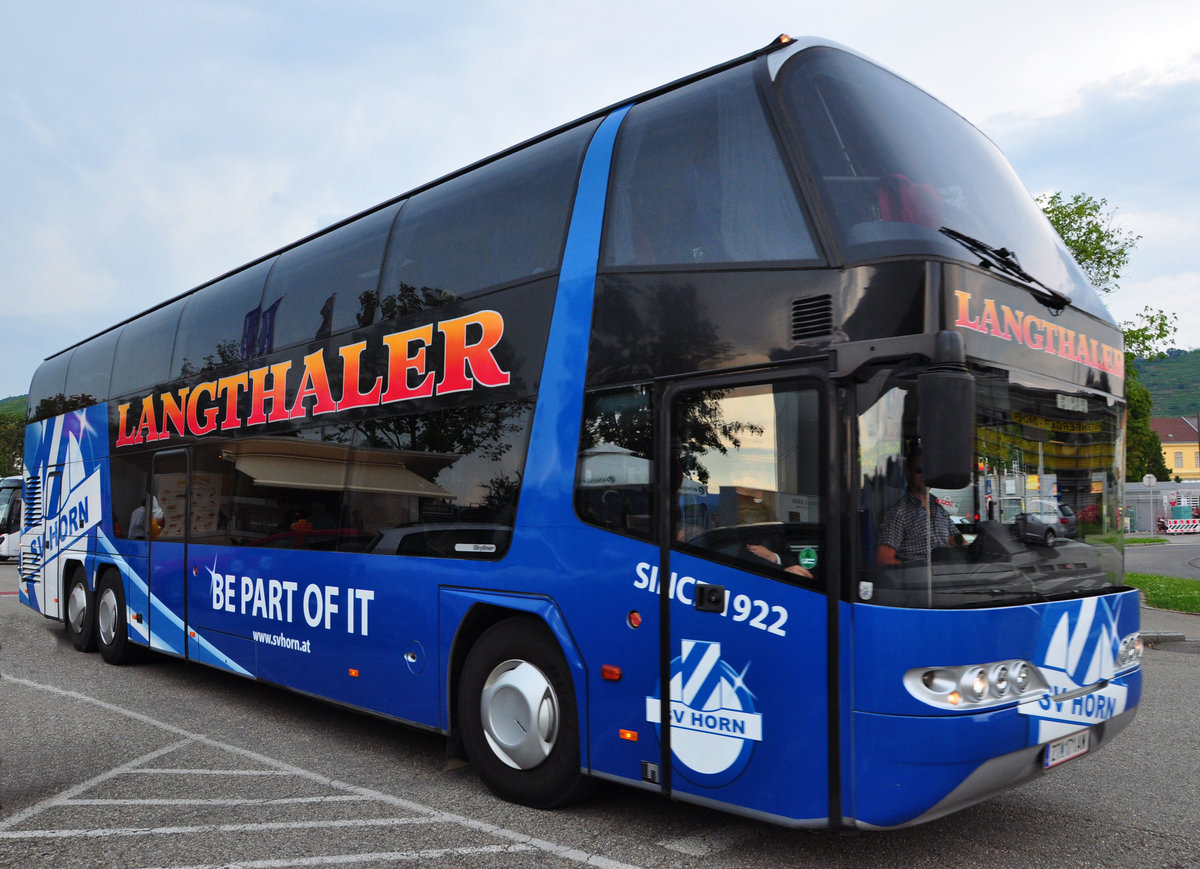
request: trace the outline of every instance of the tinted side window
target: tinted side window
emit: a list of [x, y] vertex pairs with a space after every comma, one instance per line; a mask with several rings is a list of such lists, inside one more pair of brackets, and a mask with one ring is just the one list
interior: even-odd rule
[[373, 322], [375, 297], [388, 231], [398, 205], [392, 205], [309, 241], [281, 255], [270, 273], [262, 301], [255, 356], [298, 344], [325, 339], [331, 335]]
[[62, 412], [64, 408], [66, 375], [72, 352], [66, 352], [43, 362], [36, 370], [31, 382], [28, 398], [28, 420], [33, 421], [50, 417]]
[[273, 263], [273, 259], [248, 268], [194, 293], [188, 299], [181, 319], [171, 372], [172, 378], [203, 374], [220, 367], [246, 360], [256, 355], [260, 311], [259, 306], [267, 273]]
[[572, 129], [413, 196], [401, 210], [389, 249], [380, 299], [384, 316], [394, 316], [444, 301], [446, 296], [466, 294], [483, 288], [558, 269], [579, 168], [595, 123]]
[[197, 464], [208, 476], [196, 482], [212, 492], [211, 499], [220, 505], [211, 526], [199, 529], [211, 538], [234, 545], [300, 549], [335, 549], [338, 542], [345, 480], [348, 438], [333, 427], [310, 426], [296, 432], [294, 436], [243, 438], [220, 446], [220, 463], [210, 458], [197, 460]]
[[653, 447], [652, 430], [652, 412], [649, 394], [645, 387], [590, 394], [586, 399], [577, 467], [575, 498], [576, 511], [585, 522], [625, 534], [648, 539], [653, 533], [651, 488]]
[[420, 414], [389, 417], [354, 424], [354, 446], [347, 469], [345, 510], [341, 526], [374, 537], [370, 549], [375, 553], [460, 558], [498, 558], [507, 550], [523, 472], [534, 401], [518, 399]]
[[624, 121], [619, 134], [607, 209], [602, 265], [609, 266], [639, 266], [816, 259], [817, 251], [753, 82], [751, 65], [744, 65], [633, 107]]
[[179, 316], [184, 306], [184, 300], [180, 299], [128, 323], [122, 328], [114, 359], [109, 397], [121, 396], [164, 381], [168, 379]]
[[66, 393], [69, 399], [81, 406], [90, 405], [109, 398], [110, 377], [115, 350], [120, 330], [113, 330], [90, 340], [76, 348], [72, 356], [67, 376]]
[[[800, 384], [778, 383], [773, 385], [697, 391], [680, 395], [672, 416], [682, 422], [672, 436], [675, 464], [682, 471], [673, 518], [676, 546], [699, 556], [800, 583], [811, 583], [820, 572], [824, 531], [822, 421], [819, 393]], [[730, 602], [735, 620], [744, 620], [748, 615], [744, 600]]]
[[146, 495], [151, 477], [151, 453], [145, 452], [128, 455], [113, 454], [110, 463], [110, 485], [113, 532], [117, 538], [146, 539], [145, 509]]

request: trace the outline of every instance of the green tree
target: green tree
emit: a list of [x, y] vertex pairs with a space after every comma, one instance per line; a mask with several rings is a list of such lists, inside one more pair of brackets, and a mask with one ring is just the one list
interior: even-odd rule
[[[1122, 230], [1116, 223], [1116, 208], [1110, 208], [1106, 199], [1078, 193], [1066, 198], [1061, 192], [1039, 195], [1038, 203], [1093, 286], [1105, 294], [1119, 290], [1119, 281], [1141, 236]], [[1160, 358], [1176, 332], [1175, 315], [1146, 306], [1136, 320], [1122, 323], [1126, 361], [1125, 391], [1127, 406], [1126, 480], [1139, 481], [1149, 472], [1161, 479], [1169, 479], [1158, 436], [1150, 427], [1153, 404], [1149, 391], [1139, 382], [1137, 370], [1133, 363], [1134, 358]]]
[[11, 476], [21, 474], [24, 432], [25, 423], [23, 417], [12, 415], [2, 415], [0, 419], [0, 476]]
[[1166, 466], [1159, 437], [1150, 426], [1152, 411], [1152, 398], [1150, 392], [1139, 382], [1136, 368], [1128, 366], [1125, 387], [1127, 407], [1126, 456], [1126, 477], [1128, 481], [1140, 482], [1146, 474], [1153, 474], [1159, 480], [1169, 480], [1171, 472]]
[[1064, 241], [1087, 278], [1097, 290], [1108, 294], [1118, 290], [1122, 270], [1128, 265], [1133, 250], [1142, 237], [1118, 228], [1115, 222], [1116, 208], [1109, 209], [1106, 198], [1097, 199], [1089, 195], [1077, 193], [1067, 198], [1060, 192], [1039, 195], [1037, 201], [1055, 229]]

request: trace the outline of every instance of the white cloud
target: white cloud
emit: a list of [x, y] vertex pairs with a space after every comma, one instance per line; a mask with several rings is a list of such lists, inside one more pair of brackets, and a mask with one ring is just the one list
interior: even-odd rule
[[1144, 309], [1148, 308], [1173, 315], [1177, 332], [1169, 346], [1189, 350], [1200, 347], [1200, 286], [1200, 271], [1192, 271], [1140, 280], [1132, 279], [1125, 281], [1120, 291], [1106, 301], [1115, 318], [1122, 324], [1130, 322], [1137, 323]]

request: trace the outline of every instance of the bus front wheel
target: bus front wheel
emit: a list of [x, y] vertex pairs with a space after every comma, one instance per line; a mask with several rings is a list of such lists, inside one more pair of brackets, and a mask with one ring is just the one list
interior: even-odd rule
[[500, 798], [534, 808], [549, 809], [579, 800], [590, 788], [590, 781], [581, 774], [578, 719], [572, 679], [558, 643], [540, 621], [514, 617], [489, 628], [473, 646], [465, 662], [459, 684], [458, 711], [463, 744], [468, 757], [487, 787]]
[[66, 602], [66, 631], [76, 649], [83, 652], [91, 652], [96, 650], [96, 619], [94, 605], [95, 596], [88, 587], [86, 576], [82, 570], [76, 569], [72, 573], [68, 583]]

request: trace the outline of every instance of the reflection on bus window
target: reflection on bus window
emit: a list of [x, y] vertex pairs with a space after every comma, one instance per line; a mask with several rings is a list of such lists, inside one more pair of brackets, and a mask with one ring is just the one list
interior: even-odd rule
[[[923, 507], [913, 485], [921, 487], [916, 391], [903, 382], [889, 386], [876, 396], [868, 395], [859, 422], [862, 504], [860, 515], [862, 570], [857, 598], [877, 604], [928, 607], [965, 607], [1027, 602], [1101, 592], [1121, 582], [1120, 554], [1117, 548], [1123, 456], [1119, 409], [1105, 399], [1013, 383], [1004, 373], [977, 372], [976, 463], [971, 482], [960, 490], [928, 488]], [[895, 525], [902, 513], [918, 531], [902, 542]]]
[[584, 522], [648, 540], [653, 534], [651, 487], [652, 482], [653, 424], [648, 390], [642, 388], [590, 394], [586, 399], [577, 468], [575, 490], [576, 511]]
[[811, 580], [819, 570], [822, 523], [819, 401], [817, 392], [789, 384], [691, 392], [681, 396], [673, 412], [681, 422], [678, 440], [675, 513], [673, 523], [676, 539], [683, 550], [737, 566], [802, 581]]
[[[163, 513], [161, 539], [182, 539], [186, 519], [190, 543], [199, 544], [477, 558], [502, 557], [511, 533], [532, 408], [530, 400], [516, 400], [443, 411], [304, 428], [284, 434], [204, 441], [193, 447], [190, 484], [186, 467], [151, 467], [146, 453], [112, 459], [114, 514], [126, 518], [143, 506], [150, 486]], [[129, 523], [119, 521], [115, 536], [131, 538]]]
[[754, 87], [752, 69], [748, 66], [729, 71], [686, 90], [671, 92], [631, 109], [619, 136], [601, 260], [607, 266], [694, 265], [741, 261], [813, 260], [818, 254]]

